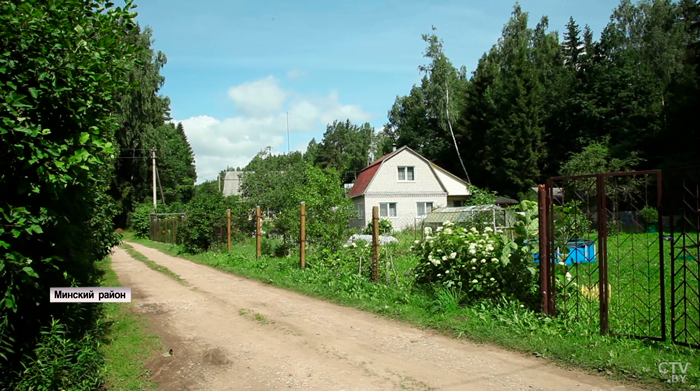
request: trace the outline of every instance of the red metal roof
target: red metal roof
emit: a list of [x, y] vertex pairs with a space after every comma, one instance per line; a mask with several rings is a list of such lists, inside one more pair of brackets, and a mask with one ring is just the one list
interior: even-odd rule
[[368, 166], [363, 169], [359, 174], [354, 184], [354, 185], [348, 193], [348, 197], [352, 198], [363, 194], [373, 178], [381, 164], [385, 160], [394, 154], [400, 151], [400, 149], [383, 156], [372, 163]]

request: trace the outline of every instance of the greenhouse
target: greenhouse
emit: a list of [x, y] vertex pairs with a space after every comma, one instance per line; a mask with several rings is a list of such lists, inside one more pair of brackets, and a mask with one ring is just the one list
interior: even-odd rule
[[457, 226], [468, 227], [475, 227], [479, 229], [486, 227], [490, 227], [495, 230], [500, 230], [506, 232], [510, 232], [516, 220], [515, 213], [517, 212], [510, 211], [496, 205], [474, 205], [476, 206], [454, 207], [444, 207], [436, 209], [426, 216], [422, 223], [422, 230], [428, 227], [434, 231], [448, 221], [453, 223]]

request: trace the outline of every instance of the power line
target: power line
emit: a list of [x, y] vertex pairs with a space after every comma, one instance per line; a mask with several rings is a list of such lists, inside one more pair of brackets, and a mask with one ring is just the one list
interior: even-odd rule
[[466, 176], [467, 181], [470, 185], [471, 183], [469, 176], [460, 154], [451, 124], [449, 113], [449, 89], [446, 84], [446, 100], [447, 98], [446, 107], [447, 121], [452, 137], [456, 150], [459, 160]]

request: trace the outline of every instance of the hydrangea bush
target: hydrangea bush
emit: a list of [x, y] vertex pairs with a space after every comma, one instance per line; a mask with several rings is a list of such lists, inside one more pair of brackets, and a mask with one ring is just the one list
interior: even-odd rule
[[452, 222], [445, 222], [442, 227], [438, 227], [434, 234], [430, 228], [425, 228], [425, 239], [416, 241], [412, 249], [421, 259], [415, 269], [416, 282], [425, 284], [438, 283], [448, 288], [458, 288], [470, 299], [475, 300], [505, 296], [520, 300], [524, 300], [531, 295], [536, 271], [532, 262], [532, 255], [529, 248], [518, 244], [499, 232], [494, 232], [490, 226], [480, 230], [475, 227], [468, 228], [456, 227]]

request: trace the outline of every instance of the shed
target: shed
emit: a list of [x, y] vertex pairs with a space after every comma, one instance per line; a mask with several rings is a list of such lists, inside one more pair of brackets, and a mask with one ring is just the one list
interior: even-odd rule
[[501, 207], [505, 207], [519, 204], [519, 201], [506, 197], [505, 197], [500, 196], [495, 198], [494, 204], [495, 204]]

